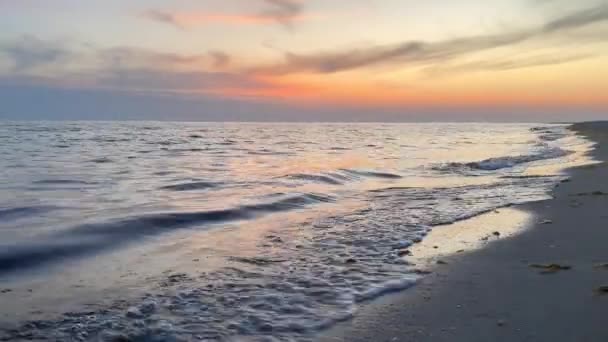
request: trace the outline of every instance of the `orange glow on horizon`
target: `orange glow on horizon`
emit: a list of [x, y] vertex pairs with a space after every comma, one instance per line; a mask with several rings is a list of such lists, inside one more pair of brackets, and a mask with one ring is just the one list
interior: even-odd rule
[[286, 76], [278, 77], [258, 76], [254, 78], [267, 86], [252, 88], [225, 87], [206, 92], [227, 98], [245, 98], [264, 101], [272, 100], [305, 104], [321, 104], [343, 106], [390, 107], [404, 107], [408, 106], [427, 107], [445, 107], [532, 106], [538, 108], [553, 108], [563, 106], [581, 106], [587, 108], [608, 108], [608, 98], [600, 91], [592, 92], [582, 88], [577, 91], [567, 89], [556, 91], [540, 91], [534, 88], [506, 89], [500, 87], [464, 86], [458, 88], [452, 87], [386, 87], [362, 80], [358, 82], [350, 79], [328, 81], [326, 78], [291, 77]]

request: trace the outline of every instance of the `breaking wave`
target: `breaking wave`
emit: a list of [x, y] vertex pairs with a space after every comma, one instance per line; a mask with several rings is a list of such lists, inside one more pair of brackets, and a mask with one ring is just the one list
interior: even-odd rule
[[491, 158], [485, 160], [465, 163], [449, 163], [436, 166], [433, 167], [434, 170], [442, 172], [461, 172], [459, 173], [470, 171], [493, 171], [515, 167], [524, 164], [539, 161], [563, 157], [572, 153], [572, 152], [556, 147], [547, 147], [536, 153], [525, 155], [510, 156]]

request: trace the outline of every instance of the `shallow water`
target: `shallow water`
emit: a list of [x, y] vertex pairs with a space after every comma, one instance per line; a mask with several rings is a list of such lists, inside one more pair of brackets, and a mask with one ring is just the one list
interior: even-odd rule
[[0, 338], [110, 340], [122, 337], [137, 340], [305, 340], [338, 321], [350, 318], [359, 303], [412, 286], [421, 275], [401, 252], [422, 239], [435, 226], [462, 220], [505, 206], [547, 198], [551, 188], [565, 177], [559, 172], [570, 163], [580, 162], [590, 144], [558, 125], [500, 124], [251, 124], [80, 122], [5, 122], [0, 124], [0, 294], [3, 304], [0, 313]]

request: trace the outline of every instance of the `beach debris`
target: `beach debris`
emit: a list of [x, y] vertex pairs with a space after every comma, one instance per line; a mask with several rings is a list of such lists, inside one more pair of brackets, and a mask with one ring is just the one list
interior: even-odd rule
[[542, 221], [539, 223], [545, 225], [549, 224], [553, 224], [553, 221], [549, 219], [546, 219]]
[[608, 193], [602, 191], [596, 190], [597, 191], [589, 192], [583, 192], [575, 194], [574, 196], [603, 196], [608, 195]]
[[608, 294], [608, 285], [603, 285], [596, 288], [595, 292], [602, 295]]
[[282, 243], [283, 241], [283, 239], [279, 236], [274, 235], [270, 235], [266, 237], [270, 242], [275, 243]]
[[481, 239], [480, 237], [480, 241], [488, 241], [492, 238], [495, 237], [499, 238], [501, 235], [501, 233], [497, 231], [492, 232], [494, 233], [482, 237]]
[[397, 255], [401, 257], [406, 256], [411, 256], [412, 254], [413, 253], [409, 250], [401, 250], [399, 251], [398, 251]]
[[353, 258], [349, 258], [345, 260], [345, 263], [350, 264], [358, 263], [357, 262], [357, 260]]
[[437, 260], [437, 261], [436, 263], [440, 265], [444, 265], [448, 264], [446, 261], [442, 260]]
[[12, 289], [2, 289], [1, 291], [0, 289], [0, 293], [3, 293], [1, 294], [12, 292]]
[[602, 263], [594, 265], [594, 268], [601, 269], [603, 269], [608, 270], [608, 263]]
[[438, 246], [433, 246], [434, 249], [438, 249], [440, 247]]
[[462, 253], [466, 251], [463, 249], [458, 250], [456, 253]]
[[531, 264], [530, 267], [540, 269], [542, 269], [541, 274], [546, 274], [555, 273], [559, 271], [566, 270], [570, 270], [572, 267], [568, 265], [562, 265], [553, 263], [551, 264]]

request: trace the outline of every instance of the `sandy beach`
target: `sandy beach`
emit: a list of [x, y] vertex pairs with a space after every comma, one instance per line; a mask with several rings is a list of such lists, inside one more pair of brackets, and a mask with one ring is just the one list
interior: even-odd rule
[[319, 340], [324, 342], [337, 341], [562, 341], [608, 341], [608, 330], [605, 325], [608, 308], [608, 253], [605, 245], [608, 240], [608, 182], [608, 163], [608, 122], [591, 122], [572, 125], [571, 129], [597, 143], [592, 156], [601, 163], [569, 169], [570, 180], [562, 183], [554, 191], [554, 199], [516, 207], [530, 214], [531, 222], [524, 232], [510, 236], [502, 234], [481, 249], [451, 254], [429, 268], [431, 273], [412, 289], [385, 297], [361, 307], [355, 318], [326, 332]]

